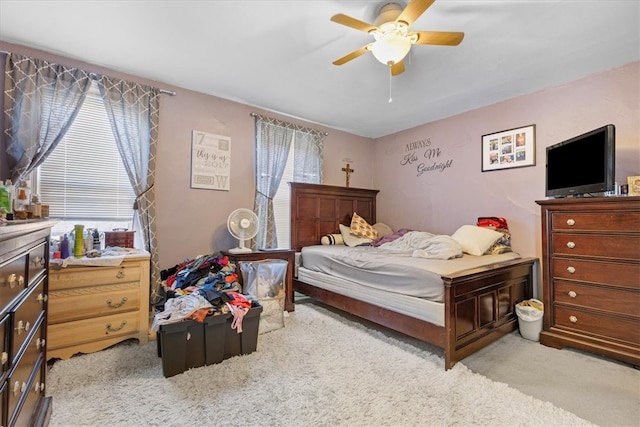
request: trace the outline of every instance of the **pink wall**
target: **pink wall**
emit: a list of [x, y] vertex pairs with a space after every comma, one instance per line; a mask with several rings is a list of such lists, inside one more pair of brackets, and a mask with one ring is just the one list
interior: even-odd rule
[[[541, 257], [541, 240], [540, 209], [534, 200], [545, 199], [545, 147], [610, 123], [616, 125], [616, 178], [618, 182], [626, 181], [627, 175], [640, 175], [640, 61], [573, 82], [471, 111], [375, 140], [375, 166], [374, 187], [380, 190], [378, 198], [378, 220], [387, 223], [394, 228], [406, 227], [451, 235], [461, 224], [474, 224], [478, 216], [501, 216], [507, 218], [512, 234], [512, 246], [523, 255]], [[536, 124], [536, 166], [486, 172], [481, 172], [481, 135], [524, 126]], [[401, 165], [410, 143], [430, 139], [430, 148], [440, 150], [440, 157], [434, 160], [423, 160], [425, 148], [414, 150], [420, 159], [411, 164]], [[419, 176], [417, 164], [424, 161], [427, 165], [450, 162], [449, 166], [439, 171], [426, 171]], [[580, 168], [579, 158], [569, 167]]]

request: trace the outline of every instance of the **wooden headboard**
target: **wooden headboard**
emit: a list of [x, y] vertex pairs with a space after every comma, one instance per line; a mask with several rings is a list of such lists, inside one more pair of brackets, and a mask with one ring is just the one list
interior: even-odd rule
[[379, 190], [364, 189], [304, 183], [290, 182], [291, 197], [290, 202], [291, 227], [290, 232], [291, 248], [299, 252], [302, 247], [320, 244], [321, 237], [326, 234], [339, 233], [339, 224], [350, 225], [354, 211], [372, 225], [376, 222], [376, 196]]

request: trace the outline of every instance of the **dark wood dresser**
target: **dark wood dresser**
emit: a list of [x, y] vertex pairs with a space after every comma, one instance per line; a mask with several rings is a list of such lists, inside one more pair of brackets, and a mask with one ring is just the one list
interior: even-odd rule
[[50, 228], [54, 223], [47, 221], [16, 221], [9, 225], [0, 226], [0, 320], [1, 370], [0, 393], [1, 416], [0, 422], [3, 426], [44, 425], [48, 423], [51, 406], [51, 397], [45, 397], [47, 309], [49, 245]]
[[574, 198], [537, 201], [541, 208], [543, 263], [543, 296], [545, 307], [543, 330], [540, 337], [540, 343], [557, 348], [570, 347], [617, 359], [635, 365], [640, 365], [640, 197], [596, 197], [590, 198]]

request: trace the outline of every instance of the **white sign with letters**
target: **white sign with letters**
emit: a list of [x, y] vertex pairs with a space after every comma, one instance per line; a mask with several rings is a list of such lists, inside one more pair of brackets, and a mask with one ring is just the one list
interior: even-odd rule
[[192, 135], [191, 181], [191, 188], [201, 189], [224, 190], [228, 191], [230, 187], [230, 137], [193, 130]]

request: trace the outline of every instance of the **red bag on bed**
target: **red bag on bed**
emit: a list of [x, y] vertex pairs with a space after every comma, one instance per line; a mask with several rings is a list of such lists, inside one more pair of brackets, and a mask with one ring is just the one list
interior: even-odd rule
[[488, 227], [496, 229], [508, 229], [508, 225], [506, 219], [502, 217], [479, 217], [477, 222], [477, 226], [484, 227]]
[[511, 252], [511, 237], [506, 219], [502, 217], [478, 217], [477, 226], [482, 227], [490, 228], [503, 234], [503, 236], [489, 248], [485, 254], [498, 254], [507, 252]]

